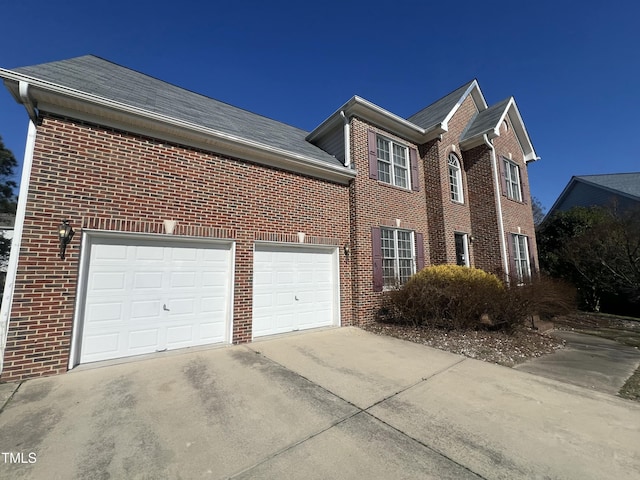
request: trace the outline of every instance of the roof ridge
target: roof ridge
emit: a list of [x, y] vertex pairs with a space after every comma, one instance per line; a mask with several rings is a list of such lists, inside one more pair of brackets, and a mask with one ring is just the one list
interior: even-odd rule
[[406, 119], [408, 119], [415, 116], [419, 113], [429, 108], [445, 98], [451, 95], [459, 90], [465, 89], [475, 81], [477, 82], [477, 78], [473, 78], [473, 79], [448, 92], [447, 94], [441, 96], [426, 106], [421, 108], [417, 111], [411, 115], [407, 115]]

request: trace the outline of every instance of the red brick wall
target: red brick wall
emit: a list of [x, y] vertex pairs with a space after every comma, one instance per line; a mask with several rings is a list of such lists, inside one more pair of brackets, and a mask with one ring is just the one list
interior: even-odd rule
[[[181, 225], [216, 227], [230, 230], [236, 242], [233, 330], [233, 342], [248, 342], [251, 338], [253, 246], [257, 233], [294, 234], [304, 231], [308, 237], [327, 237], [342, 246], [349, 241], [349, 187], [110, 129], [46, 115], [38, 128], [29, 193], [2, 379], [7, 381], [64, 372], [68, 363], [80, 252], [80, 227], [83, 216], [148, 221], [174, 219]], [[352, 324], [351, 269], [340, 248], [341, 317], [343, 326]], [[68, 248], [65, 261], [58, 258], [57, 227], [62, 219], [69, 219], [77, 234]]]
[[463, 153], [465, 164], [473, 239], [471, 246], [473, 253], [474, 266], [489, 272], [498, 272], [502, 270], [502, 262], [497, 210], [495, 185], [492, 166], [491, 153], [487, 146], [481, 145]]
[[501, 162], [503, 157], [508, 158], [519, 166], [522, 190], [522, 203], [511, 199], [504, 195], [502, 197], [502, 206], [505, 234], [506, 241], [510, 241], [510, 233], [518, 233], [529, 236], [529, 249], [533, 252], [535, 267], [538, 267], [537, 251], [529, 185], [527, 167], [524, 161], [523, 153], [509, 119], [507, 119], [508, 128], [505, 129], [504, 124], [500, 129], [500, 136], [493, 140], [498, 162]]
[[[442, 135], [442, 140], [430, 147], [425, 159], [425, 170], [427, 186], [426, 195], [429, 214], [429, 225], [432, 233], [430, 240], [431, 262], [435, 264], [448, 263], [456, 264], [455, 243], [455, 232], [471, 234], [472, 230], [468, 192], [468, 175], [464, 157], [460, 152], [459, 140], [464, 130], [477, 111], [472, 97], [468, 96], [450, 120], [449, 125], [449, 130]], [[461, 163], [463, 172], [462, 177], [464, 196], [464, 203], [453, 202], [450, 196], [448, 165], [448, 157], [451, 152], [456, 154]], [[469, 253], [472, 266], [474, 259], [474, 250], [473, 245], [469, 243]]]
[[420, 190], [416, 191], [406, 190], [389, 185], [369, 177], [367, 133], [370, 129], [409, 147], [416, 148], [414, 144], [376, 127], [370, 125], [358, 118], [352, 118], [351, 123], [351, 140], [352, 161], [359, 173], [351, 186], [351, 229], [354, 306], [353, 318], [360, 323], [372, 322], [378, 309], [381, 292], [373, 292], [373, 273], [371, 228], [383, 226], [395, 227], [397, 218], [401, 223], [399, 228], [413, 230], [424, 235], [425, 260], [429, 258], [427, 216], [423, 165], [423, 161], [418, 161]]

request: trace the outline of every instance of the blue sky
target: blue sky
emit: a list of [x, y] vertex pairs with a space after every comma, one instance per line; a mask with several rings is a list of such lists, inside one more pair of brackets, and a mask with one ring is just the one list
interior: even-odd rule
[[[275, 0], [222, 2], [143, 0], [97, 2], [34, 0], [27, 2], [1, 2], [3, 47], [0, 51], [0, 68], [12, 68], [69, 58], [90, 53], [191, 90], [310, 131], [353, 95], [358, 95], [398, 115], [407, 117], [475, 77], [490, 105], [513, 95], [540, 160], [528, 167], [532, 192], [549, 209], [572, 175], [640, 172], [640, 156], [634, 143], [640, 134], [638, 79], [640, 75], [640, 4], [632, 0], [600, 2], [536, 1], [433, 2], [421, 1], [368, 2], [334, 1], [312, 2]], [[0, 89], [0, 135], [21, 163], [29, 117], [4, 88]]]

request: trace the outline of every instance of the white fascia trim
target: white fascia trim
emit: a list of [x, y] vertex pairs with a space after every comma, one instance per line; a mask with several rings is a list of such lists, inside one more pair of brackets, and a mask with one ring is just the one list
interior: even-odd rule
[[[356, 116], [375, 124], [392, 132], [402, 137], [420, 144], [425, 141], [425, 136], [428, 132], [422, 128], [405, 119], [386, 110], [369, 101], [358, 96], [354, 96], [326, 119], [306, 137], [307, 141], [313, 142], [338, 126], [342, 121], [343, 115], [348, 118]], [[438, 132], [435, 136], [443, 132]]]
[[540, 159], [536, 154], [525, 126], [515, 101], [514, 97], [511, 97], [496, 127], [496, 133], [499, 135], [500, 126], [508, 114], [523, 152], [525, 164]]
[[534, 161], [540, 160], [534, 150], [523, 121], [513, 97], [511, 97], [501, 116], [494, 127], [486, 131], [466, 140], [460, 143], [461, 150], [469, 150], [478, 146], [486, 143], [484, 137], [490, 140], [500, 136], [500, 127], [507, 116], [511, 119], [511, 123], [522, 151], [525, 164]]
[[28, 131], [22, 169], [21, 180], [14, 227], [14, 231], [6, 275], [6, 280], [2, 300], [2, 305], [0, 311], [0, 372], [2, 372], [12, 304], [20, 250], [23, 233], [30, 179], [37, 131], [34, 122], [30, 120]]
[[463, 93], [458, 101], [445, 118], [443, 122], [440, 124], [444, 131], [448, 131], [448, 123], [460, 107], [469, 94], [471, 94], [477, 107], [478, 111], [482, 111], [488, 108], [486, 101], [480, 89], [478, 82], [474, 79], [465, 92]]
[[[158, 125], [165, 125], [172, 126], [174, 134], [180, 132], [180, 137], [189, 138], [189, 133], [199, 136], [213, 137], [228, 146], [237, 156], [239, 152], [248, 152], [252, 154], [250, 158], [242, 157], [252, 161], [264, 161], [268, 164], [282, 168], [347, 184], [355, 175], [355, 171], [342, 167], [332, 166], [318, 160], [296, 153], [281, 149], [198, 125], [114, 101], [105, 98], [6, 70], [0, 68], [0, 77], [20, 83], [27, 81], [30, 85], [29, 94], [30, 101], [36, 100], [39, 108], [44, 110], [44, 105], [40, 103], [41, 98], [48, 107], [62, 107], [61, 102], [55, 97], [62, 97], [76, 102], [75, 108], [67, 110], [69, 114], [82, 104], [94, 105], [105, 109], [102, 113], [110, 110], [122, 113], [129, 117], [147, 120], [147, 128], [151, 127], [156, 132]], [[236, 152], [235, 145], [241, 147]]]

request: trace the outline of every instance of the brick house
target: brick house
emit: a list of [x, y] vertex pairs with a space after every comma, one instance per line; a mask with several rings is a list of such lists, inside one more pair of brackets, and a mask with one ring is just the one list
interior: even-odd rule
[[[84, 57], [0, 72], [9, 91], [27, 110], [30, 120], [14, 239], [0, 317], [4, 381], [63, 372], [79, 364], [199, 345], [241, 343], [263, 336], [311, 328], [360, 324], [374, 320], [382, 290], [402, 282], [426, 264], [455, 263], [526, 277], [537, 264], [526, 165], [537, 158], [513, 98], [488, 107], [475, 79], [405, 120], [356, 95], [310, 133], [197, 94], [93, 56]], [[63, 253], [58, 231], [65, 219], [75, 232]]]

